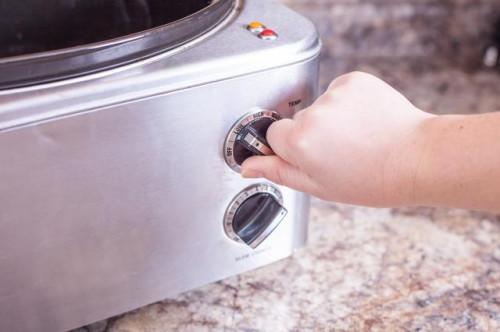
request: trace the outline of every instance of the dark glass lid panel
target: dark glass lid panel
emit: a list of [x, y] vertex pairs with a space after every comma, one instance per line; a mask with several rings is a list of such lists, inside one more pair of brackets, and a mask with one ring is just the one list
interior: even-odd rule
[[181, 19], [206, 7], [213, 1], [209, 0], [20, 0], [0, 0], [0, 58], [54, 50], [97, 42], [119, 37], [163, 25]]

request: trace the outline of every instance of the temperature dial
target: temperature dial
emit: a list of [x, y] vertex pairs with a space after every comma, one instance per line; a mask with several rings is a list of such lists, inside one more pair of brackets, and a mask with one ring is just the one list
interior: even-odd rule
[[269, 184], [262, 183], [250, 186], [245, 189], [236, 196], [230, 204], [225, 214], [224, 221], [224, 228], [227, 235], [235, 241], [244, 243], [254, 249], [262, 243], [276, 228], [287, 214], [287, 210], [282, 205], [283, 203], [282, 196], [278, 189]]
[[234, 170], [240, 172], [240, 165], [248, 158], [255, 155], [269, 155], [274, 154], [266, 139], [266, 134], [269, 126], [274, 122], [282, 118], [277, 112], [268, 110], [262, 110], [258, 112], [245, 115], [234, 124], [226, 138], [224, 149], [224, 154], [227, 164]]

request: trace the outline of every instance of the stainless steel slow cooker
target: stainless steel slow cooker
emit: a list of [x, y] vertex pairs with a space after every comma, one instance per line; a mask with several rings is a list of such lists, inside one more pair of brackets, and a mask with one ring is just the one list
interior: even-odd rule
[[308, 200], [305, 195], [263, 180], [246, 180], [238, 174], [242, 162], [251, 155], [272, 153], [264, 135], [272, 122], [291, 115], [310, 104], [317, 95], [319, 39], [312, 23], [278, 3], [262, 0], [172, 1], [162, 0], [27, 0], [0, 2], [0, 332], [63, 331], [103, 319], [176, 294], [221, 279], [282, 259], [306, 241]]

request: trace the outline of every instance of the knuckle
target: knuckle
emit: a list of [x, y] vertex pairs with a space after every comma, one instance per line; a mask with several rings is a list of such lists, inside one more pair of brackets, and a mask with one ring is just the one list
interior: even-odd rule
[[308, 150], [310, 144], [309, 142], [310, 140], [308, 136], [307, 132], [308, 131], [303, 128], [299, 128], [290, 136], [289, 141], [290, 147], [296, 151], [301, 152]]
[[341, 76], [331, 82], [329, 86], [328, 90], [332, 90], [334, 91], [340, 88], [349, 88], [362, 82], [369, 80], [373, 78], [373, 76], [367, 73], [360, 71], [354, 71]]
[[347, 81], [351, 83], [355, 82], [364, 81], [372, 78], [373, 77], [372, 75], [365, 72], [359, 71], [355, 71], [348, 74], [346, 75], [348, 76]]
[[271, 146], [272, 147], [279, 138], [280, 125], [281, 126], [284, 124], [281, 122], [285, 120], [279, 120], [281, 121], [277, 121], [271, 124], [267, 130], [266, 134], [266, 138], [268, 142]]
[[348, 74], [352, 80], [353, 79], [366, 78], [371, 76], [371, 75], [365, 72], [359, 71], [354, 71]]
[[332, 88], [334, 87], [329, 87], [329, 89], [323, 94], [318, 98], [314, 104], [314, 106], [318, 106], [327, 105], [334, 103], [338, 98], [344, 88], [342, 87], [338, 87]]
[[314, 107], [314, 104], [308, 107], [308, 108], [297, 111], [293, 116], [293, 120], [300, 121], [301, 121], [308, 112], [309, 111]]
[[324, 114], [318, 110], [310, 109], [312, 110], [304, 111], [300, 118], [300, 120], [296, 122], [295, 130], [291, 134], [289, 138], [289, 146], [302, 157], [307, 153], [305, 152], [310, 150], [315, 133], [317, 129], [322, 127], [322, 123], [324, 122]]
[[273, 182], [274, 182], [279, 185], [283, 185], [286, 183], [285, 180], [286, 178], [284, 172], [281, 168], [276, 168], [274, 171], [273, 178]]

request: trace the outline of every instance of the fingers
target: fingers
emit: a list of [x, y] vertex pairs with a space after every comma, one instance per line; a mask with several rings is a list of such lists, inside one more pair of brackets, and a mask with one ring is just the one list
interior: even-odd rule
[[314, 188], [314, 185], [309, 176], [301, 171], [296, 167], [276, 156], [260, 156], [256, 157], [252, 157], [246, 160], [242, 165], [242, 176], [246, 178], [256, 178], [263, 177], [277, 184], [286, 186], [300, 191], [312, 193]]
[[267, 140], [273, 150], [277, 156], [291, 164], [295, 165], [299, 165], [298, 161], [297, 150], [292, 148], [293, 144], [291, 144], [296, 136], [297, 136], [296, 121], [291, 119], [283, 119], [273, 123], [269, 128], [266, 135]]

